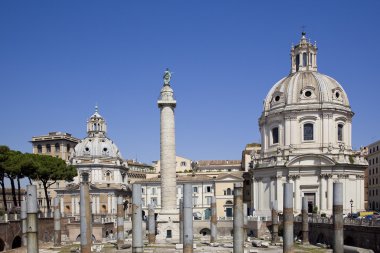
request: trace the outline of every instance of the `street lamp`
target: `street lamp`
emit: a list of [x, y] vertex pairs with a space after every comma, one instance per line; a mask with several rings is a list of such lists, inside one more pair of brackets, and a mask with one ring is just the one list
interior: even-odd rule
[[352, 212], [353, 205], [353, 201], [351, 198], [350, 202], [351, 206], [351, 216], [350, 214], [352, 220], [353, 217]]

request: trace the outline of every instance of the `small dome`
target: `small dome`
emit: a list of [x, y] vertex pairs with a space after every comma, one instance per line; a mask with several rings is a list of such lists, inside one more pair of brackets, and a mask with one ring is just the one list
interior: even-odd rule
[[266, 112], [282, 108], [286, 110], [288, 106], [290, 109], [297, 105], [298, 106], [303, 104], [310, 108], [315, 106], [321, 108], [340, 107], [345, 110], [350, 110], [349, 100], [341, 85], [334, 79], [328, 76], [315, 71], [300, 71], [298, 72], [292, 73], [288, 76], [282, 79], [273, 86], [266, 97], [264, 104], [264, 111]]
[[101, 136], [95, 136], [93, 137], [87, 137], [77, 144], [74, 151], [76, 157], [91, 157], [114, 158], [121, 158], [121, 155], [118, 148], [117, 147], [110, 139], [104, 136], [100, 137]]

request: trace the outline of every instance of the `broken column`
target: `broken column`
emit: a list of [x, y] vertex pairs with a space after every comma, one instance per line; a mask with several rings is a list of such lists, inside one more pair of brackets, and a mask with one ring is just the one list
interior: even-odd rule
[[121, 249], [124, 244], [124, 209], [123, 200], [123, 196], [118, 196], [117, 203], [117, 244], [119, 249]]
[[217, 239], [217, 213], [216, 204], [216, 200], [215, 196], [212, 196], [211, 199], [211, 211], [210, 228], [211, 232], [210, 241], [211, 243], [215, 243]]
[[89, 186], [89, 172], [82, 172], [81, 174], [82, 180], [80, 184], [80, 229], [81, 235], [80, 237], [81, 253], [91, 253], [92, 238], [91, 219], [90, 201]]
[[27, 252], [30, 253], [37, 253], [39, 252], [38, 245], [38, 220], [37, 215], [38, 211], [37, 198], [37, 189], [36, 185], [28, 185], [27, 188], [27, 204], [26, 208], [27, 214]]
[[142, 225], [142, 212], [141, 195], [142, 191], [141, 188], [141, 184], [133, 184], [132, 193], [132, 253], [142, 253], [143, 251]]
[[183, 242], [183, 252], [186, 253], [192, 253], [193, 251], [193, 213], [192, 192], [192, 185], [190, 184], [184, 184], [183, 189]]
[[54, 239], [54, 246], [56, 246], [56, 247], [61, 245], [61, 222], [60, 203], [60, 199], [57, 197], [55, 197], [54, 200]]
[[333, 185], [333, 227], [334, 231], [333, 242], [333, 252], [336, 253], [342, 253], [344, 252], [343, 247], [343, 183], [339, 182], [335, 182]]
[[22, 245], [25, 246], [27, 245], [27, 218], [26, 201], [24, 198], [21, 202], [21, 214], [22, 232]]
[[180, 220], [179, 227], [179, 243], [182, 244], [183, 244], [183, 199], [180, 199], [179, 202], [179, 222]]
[[272, 212], [271, 210], [272, 218], [272, 238], [271, 243], [274, 244], [279, 242], [278, 233], [278, 214], [277, 205], [277, 201], [274, 201], [272, 205]]
[[248, 236], [247, 230], [248, 228], [248, 215], [247, 204], [245, 203], [243, 203], [243, 215], [244, 223], [243, 221], [244, 225], [244, 241], [246, 241]]
[[154, 244], [155, 242], [155, 236], [156, 238], [155, 231], [155, 215], [154, 206], [153, 204], [149, 204], [148, 207], [148, 240], [149, 244]]
[[233, 229], [233, 252], [236, 253], [244, 253], [244, 227], [243, 206], [243, 184], [241, 183], [235, 183], [234, 186], [234, 196]]
[[309, 233], [308, 214], [308, 205], [306, 197], [302, 197], [302, 244], [309, 244]]
[[283, 214], [283, 252], [286, 253], [293, 253], [294, 251], [294, 245], [293, 224], [294, 220], [293, 211], [293, 184], [291, 183], [285, 183], [284, 186], [284, 193]]

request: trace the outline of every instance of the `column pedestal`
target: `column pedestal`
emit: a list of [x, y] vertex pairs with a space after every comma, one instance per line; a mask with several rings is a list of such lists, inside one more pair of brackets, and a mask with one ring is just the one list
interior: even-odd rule
[[[178, 210], [170, 210], [172, 211], [167, 211], [163, 213], [160, 213], [157, 218], [157, 228], [156, 243], [178, 243], [179, 241], [179, 237], [180, 233], [179, 228], [179, 215]], [[170, 236], [171, 234], [171, 237], [167, 237]]]

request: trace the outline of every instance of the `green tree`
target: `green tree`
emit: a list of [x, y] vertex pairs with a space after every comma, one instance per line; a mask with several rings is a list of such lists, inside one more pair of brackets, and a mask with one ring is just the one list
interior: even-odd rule
[[4, 206], [5, 211], [7, 211], [8, 210], [6, 200], [5, 185], [4, 180], [6, 176], [5, 169], [5, 163], [8, 158], [8, 154], [10, 150], [9, 147], [5, 146], [0, 146], [0, 184], [2, 188], [2, 194]]
[[49, 199], [48, 192], [48, 188], [52, 185], [58, 180], [72, 181], [77, 174], [76, 168], [70, 165], [67, 165], [65, 161], [59, 158], [54, 157], [45, 155], [32, 155], [34, 161], [33, 166], [37, 166], [35, 172], [30, 176], [32, 179], [41, 181], [44, 188], [45, 195], [47, 206], [47, 210], [50, 211], [50, 207], [51, 205]]
[[[21, 196], [20, 191], [20, 183], [19, 179], [21, 172], [21, 171], [20, 167], [23, 159], [23, 155], [22, 153], [18, 151], [10, 150], [8, 153], [8, 158], [5, 162], [5, 171], [6, 175], [9, 179], [11, 184], [12, 197], [14, 206], [20, 206], [20, 200]], [[16, 193], [15, 180], [19, 181], [18, 182], [19, 201], [17, 201]]]

